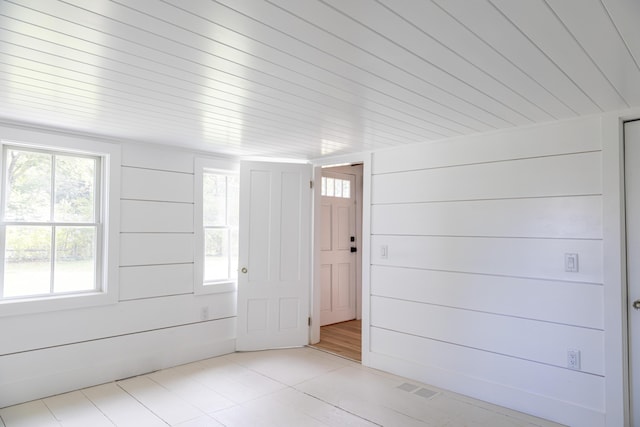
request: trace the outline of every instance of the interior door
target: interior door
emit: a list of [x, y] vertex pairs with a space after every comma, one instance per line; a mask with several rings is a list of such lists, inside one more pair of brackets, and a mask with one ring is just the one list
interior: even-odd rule
[[321, 326], [356, 319], [356, 236], [355, 175], [323, 171], [322, 178], [321, 215], [320, 270], [321, 295], [320, 322]]
[[628, 306], [629, 356], [630, 402], [632, 425], [640, 427], [640, 261], [640, 128], [640, 121], [625, 123], [625, 170], [627, 241]]
[[237, 329], [236, 349], [242, 351], [307, 345], [309, 341], [308, 325], [310, 284], [311, 176], [311, 166], [300, 164], [283, 164], [260, 162], [242, 162], [240, 172], [240, 233]]

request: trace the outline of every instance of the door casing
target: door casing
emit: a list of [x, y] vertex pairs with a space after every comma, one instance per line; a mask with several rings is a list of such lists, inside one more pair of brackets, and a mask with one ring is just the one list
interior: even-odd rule
[[636, 425], [640, 423], [640, 313], [632, 308], [633, 301], [640, 299], [640, 269], [635, 261], [640, 256], [640, 175], [637, 171], [640, 166], [640, 120], [625, 122], [625, 158], [624, 162], [625, 190], [625, 199], [627, 264], [627, 298], [626, 311], [628, 334], [629, 406], [631, 424]]
[[[331, 312], [321, 311], [320, 316], [321, 326], [338, 322], [361, 318], [361, 295], [361, 251], [354, 252], [347, 252], [351, 246], [359, 249], [362, 232], [361, 227], [362, 175], [361, 165], [323, 169], [323, 176], [327, 175], [351, 180], [352, 184], [351, 198], [345, 199], [321, 196], [321, 203], [326, 207], [328, 202], [331, 210], [329, 217], [331, 223], [327, 231], [326, 224], [319, 224], [322, 237], [329, 237], [331, 247], [327, 253], [327, 248], [321, 252], [321, 258], [326, 258], [322, 261], [334, 264], [339, 259], [350, 264], [349, 279], [349, 302], [348, 307], [343, 307], [336, 312], [332, 311], [334, 299], [332, 292], [330, 304], [332, 308]], [[337, 234], [339, 230], [335, 230], [336, 210], [334, 203], [349, 209], [348, 219], [349, 223], [349, 236], [355, 238], [351, 242], [343, 240], [343, 251], [333, 246], [338, 243], [336, 239], [341, 240]], [[337, 275], [332, 270], [332, 279]], [[326, 294], [321, 302], [326, 303]], [[332, 291], [334, 282], [331, 282]], [[322, 222], [322, 217], [317, 219]]]
[[[362, 318], [362, 365], [368, 364], [369, 347], [369, 301], [370, 287], [369, 283], [370, 247], [370, 199], [371, 177], [371, 152], [365, 152], [357, 154], [318, 160], [314, 163], [314, 182], [320, 183], [322, 172], [322, 166], [332, 166], [356, 164], [362, 164], [362, 199], [359, 204], [356, 217], [361, 219], [361, 235], [356, 237], [360, 243], [357, 247], [361, 254], [357, 268], [359, 276], [357, 294], [361, 296], [360, 303], [357, 308], [357, 318]], [[320, 299], [321, 295], [320, 270], [320, 219], [321, 197], [318, 185], [313, 196], [314, 200], [313, 209], [314, 213], [313, 250], [313, 257], [312, 264], [313, 276], [310, 307], [311, 316], [310, 337], [310, 344], [314, 344], [320, 341]]]

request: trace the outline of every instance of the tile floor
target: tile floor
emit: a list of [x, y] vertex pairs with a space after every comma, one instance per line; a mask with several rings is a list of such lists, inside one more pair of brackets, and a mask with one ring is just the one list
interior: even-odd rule
[[311, 348], [299, 348], [248, 353], [237, 353], [201, 361], [136, 377], [0, 409], [0, 427], [29, 427], [68, 426], [89, 427], [112, 426], [150, 427], [161, 426], [203, 427], [208, 426], [375, 426], [508, 427], [559, 426], [553, 423], [362, 366], [354, 362]]

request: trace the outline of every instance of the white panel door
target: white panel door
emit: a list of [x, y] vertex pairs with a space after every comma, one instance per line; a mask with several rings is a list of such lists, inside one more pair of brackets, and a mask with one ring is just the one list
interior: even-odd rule
[[238, 291], [237, 350], [242, 351], [307, 345], [309, 341], [308, 328], [310, 281], [310, 271], [311, 165], [283, 164], [259, 162], [242, 162], [240, 176], [240, 249]]
[[640, 121], [625, 123], [625, 172], [626, 206], [627, 246], [628, 302], [629, 300], [628, 319], [629, 343], [630, 394], [631, 404], [631, 425], [640, 426], [640, 262], [640, 202]]
[[351, 247], [356, 248], [355, 203], [355, 175], [332, 172], [323, 172], [323, 195], [321, 199], [321, 219], [320, 270], [321, 295], [320, 322], [321, 326], [356, 319], [356, 253], [351, 251]]

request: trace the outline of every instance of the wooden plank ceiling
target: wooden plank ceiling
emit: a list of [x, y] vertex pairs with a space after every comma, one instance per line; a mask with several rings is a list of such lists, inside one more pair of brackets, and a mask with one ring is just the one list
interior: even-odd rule
[[0, 120], [38, 125], [117, 138], [181, 146], [235, 155], [304, 158], [308, 159], [445, 138], [640, 106], [640, 0], [113, 0], [0, 0]]

